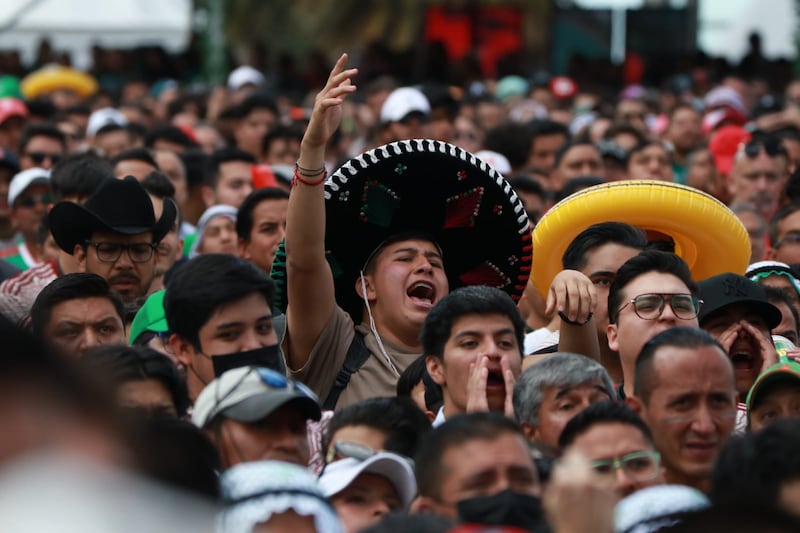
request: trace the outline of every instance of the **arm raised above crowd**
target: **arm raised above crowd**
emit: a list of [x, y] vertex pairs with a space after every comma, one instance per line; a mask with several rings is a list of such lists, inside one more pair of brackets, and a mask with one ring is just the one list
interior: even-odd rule
[[600, 349], [595, 327], [592, 316], [595, 308], [597, 295], [591, 280], [579, 271], [566, 269], [558, 273], [551, 284], [548, 294], [545, 310], [546, 315], [551, 316], [557, 311], [569, 320], [560, 320], [559, 350], [581, 354], [596, 360], [600, 361]]
[[325, 222], [324, 183], [325, 146], [338, 127], [342, 117], [342, 104], [346, 96], [356, 90], [350, 79], [357, 74], [357, 69], [345, 69], [347, 55], [343, 54], [336, 63], [325, 86], [317, 95], [309, 124], [302, 141], [298, 165], [299, 179], [294, 180], [289, 202], [285, 239], [288, 301], [287, 316], [288, 333], [285, 347], [289, 367], [296, 370], [304, 366], [326, 323], [331, 317], [336, 305], [333, 278], [325, 256]]

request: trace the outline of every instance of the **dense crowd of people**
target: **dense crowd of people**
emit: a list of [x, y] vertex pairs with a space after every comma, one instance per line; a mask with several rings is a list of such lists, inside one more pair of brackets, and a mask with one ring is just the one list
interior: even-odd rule
[[[386, 76], [359, 83], [359, 71], [342, 54], [312, 101], [264, 93], [265, 74], [247, 65], [232, 70], [225, 85], [198, 96], [175, 83], [120, 82], [117, 92], [98, 92], [97, 79], [66, 67], [48, 66], [0, 86], [0, 328], [5, 350], [0, 372], [0, 529], [58, 531], [67, 520], [89, 531], [164, 530], [371, 532], [522, 531], [798, 531], [800, 467], [794, 457], [800, 437], [800, 80], [774, 91], [759, 77], [733, 73], [712, 81], [659, 90], [634, 84], [621, 88], [613, 102], [564, 76], [532, 81], [517, 74], [460, 87], [438, 85], [404, 86]], [[625, 180], [629, 184], [670, 183], [665, 195], [688, 194], [731, 216], [725, 235], [694, 203], [658, 215], [671, 223], [644, 225], [630, 214], [652, 206], [615, 207], [620, 216], [571, 227], [556, 276], [546, 280], [534, 238], [576, 195]], [[43, 491], [34, 510], [16, 495], [28, 489]], [[690, 243], [730, 242], [730, 255]], [[743, 250], [749, 266], [738, 269], [730, 258]], [[714, 275], [697, 275], [698, 257]], [[36, 512], [43, 502], [59, 512]]]

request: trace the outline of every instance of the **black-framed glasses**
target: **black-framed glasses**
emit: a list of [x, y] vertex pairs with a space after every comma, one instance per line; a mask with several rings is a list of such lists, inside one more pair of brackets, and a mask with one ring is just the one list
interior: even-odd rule
[[662, 314], [668, 301], [673, 312], [677, 318], [687, 320], [692, 319], [696, 317], [703, 302], [696, 297], [688, 294], [649, 293], [637, 296], [624, 304], [619, 310], [617, 316], [628, 304], [633, 304], [634, 311], [639, 318], [646, 320], [654, 320], [659, 318]]
[[137, 263], [141, 263], [149, 261], [153, 256], [154, 252], [158, 244], [142, 242], [126, 244], [110, 242], [98, 242], [86, 241], [86, 246], [91, 246], [95, 248], [98, 259], [103, 262], [116, 262], [121, 256], [123, 250], [126, 250], [131, 261]]
[[62, 159], [63, 155], [59, 153], [55, 153], [41, 152], [34, 151], [32, 152], [26, 152], [25, 156], [29, 157], [34, 164], [39, 165], [43, 163], [46, 159], [50, 159], [51, 163], [54, 165], [58, 163]]
[[53, 203], [52, 196], [48, 193], [40, 195], [31, 195], [22, 197], [16, 200], [15, 204], [17, 207], [34, 208], [37, 204], [41, 204], [47, 206]]
[[660, 469], [660, 454], [655, 451], [638, 451], [626, 454], [616, 459], [604, 459], [592, 461], [591, 466], [594, 471], [602, 477], [611, 478], [615, 477], [617, 470], [621, 468], [625, 474], [630, 480], [639, 482], [653, 479], [658, 476]]
[[780, 139], [767, 139], [763, 140], [751, 140], [744, 145], [743, 151], [746, 156], [751, 159], [756, 158], [762, 150], [770, 157], [775, 157], [779, 155], [788, 156], [788, 152]]

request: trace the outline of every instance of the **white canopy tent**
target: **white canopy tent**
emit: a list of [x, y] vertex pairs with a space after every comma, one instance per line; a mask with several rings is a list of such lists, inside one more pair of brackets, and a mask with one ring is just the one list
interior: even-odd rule
[[171, 52], [180, 52], [186, 48], [190, 39], [192, 15], [192, 0], [3, 0], [0, 12], [0, 50], [20, 50], [24, 64], [33, 60], [41, 40], [47, 38], [54, 50], [70, 52], [74, 66], [85, 69], [90, 66], [92, 45], [98, 45], [110, 48], [128, 48], [146, 45], [159, 45]]

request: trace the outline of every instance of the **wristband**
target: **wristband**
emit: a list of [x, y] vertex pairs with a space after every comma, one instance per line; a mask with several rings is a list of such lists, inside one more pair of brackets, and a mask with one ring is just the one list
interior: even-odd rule
[[295, 166], [297, 171], [304, 176], [309, 177], [313, 177], [323, 173], [327, 169], [324, 165], [317, 169], [308, 169], [299, 165], [297, 162]]
[[326, 180], [327, 176], [327, 171], [323, 170], [321, 173], [321, 178], [313, 181], [304, 179], [296, 167], [291, 183], [291, 187], [294, 188], [297, 186], [298, 182], [308, 186], [317, 186], [321, 184]]
[[565, 313], [559, 310], [558, 314], [562, 321], [570, 325], [577, 326], [583, 326], [587, 324], [593, 317], [593, 313], [590, 312], [586, 320], [582, 322], [570, 320]]

